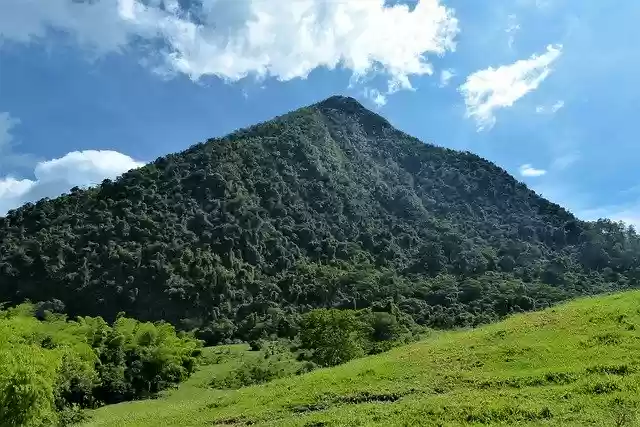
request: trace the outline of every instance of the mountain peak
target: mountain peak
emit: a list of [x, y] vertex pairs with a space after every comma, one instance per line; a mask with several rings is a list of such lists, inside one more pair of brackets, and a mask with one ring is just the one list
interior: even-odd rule
[[314, 105], [321, 110], [336, 111], [340, 112], [348, 116], [355, 116], [364, 124], [373, 129], [391, 128], [392, 126], [385, 118], [363, 106], [359, 101], [352, 97], [340, 95], [334, 95]]
[[367, 110], [363, 105], [354, 98], [349, 96], [338, 95], [334, 95], [316, 104], [321, 107], [345, 110], [352, 112], [356, 110]]
[[[0, 219], [0, 301], [63, 301], [68, 315], [98, 315], [111, 320], [121, 311], [143, 320], [164, 320], [197, 333], [210, 344], [293, 332], [300, 314], [317, 307], [386, 307], [388, 298], [397, 301], [398, 310], [427, 326], [469, 326], [514, 312], [527, 310], [574, 295], [636, 285], [640, 261], [624, 258], [627, 253], [640, 253], [640, 238], [605, 223], [601, 229], [581, 222], [560, 207], [542, 199], [497, 166], [476, 156], [426, 145], [391, 126], [387, 121], [348, 96], [335, 96], [277, 118], [192, 147], [94, 188], [25, 206]], [[620, 284], [609, 282], [615, 274]]]

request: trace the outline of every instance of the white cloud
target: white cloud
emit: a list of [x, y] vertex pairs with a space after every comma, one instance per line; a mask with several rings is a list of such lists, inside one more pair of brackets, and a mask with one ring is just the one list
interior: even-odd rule
[[551, 113], [554, 113], [558, 111], [562, 108], [563, 108], [565, 104], [564, 101], [560, 100], [559, 99], [551, 108]]
[[62, 157], [38, 163], [34, 170], [35, 179], [17, 179], [11, 176], [0, 179], [0, 215], [5, 214], [8, 210], [16, 208], [27, 202], [33, 202], [45, 197], [55, 197], [75, 186], [81, 187], [98, 184], [103, 180], [108, 178], [112, 179], [131, 169], [142, 166], [143, 163], [135, 161], [130, 157], [118, 152], [105, 150], [101, 151], [88, 150], [71, 152]]
[[441, 71], [440, 78], [440, 82], [439, 86], [441, 87], [445, 87], [449, 84], [451, 79], [456, 75], [453, 69], [445, 69]]
[[538, 169], [534, 168], [531, 164], [524, 164], [519, 167], [519, 171], [522, 176], [527, 177], [538, 177], [546, 174], [547, 172], [546, 170], [542, 169]]
[[405, 5], [385, 6], [385, 0], [269, 0], [192, 0], [188, 10], [181, 9], [179, 0], [98, 0], [88, 1], [66, 0], [3, 0], [3, 12], [0, 16], [0, 38], [21, 42], [45, 39], [50, 28], [67, 33], [81, 44], [102, 51], [118, 51], [137, 42], [146, 42], [150, 46], [162, 45], [155, 59], [159, 70], [183, 73], [196, 80], [204, 76], [214, 76], [233, 81], [252, 75], [262, 78], [273, 77], [284, 81], [307, 76], [313, 69], [344, 67], [352, 72], [356, 81], [371, 73], [384, 73], [388, 78], [388, 92], [411, 88], [410, 77], [433, 73], [427, 55], [441, 55], [454, 49], [459, 24], [452, 11], [437, 0], [419, 0], [413, 9]]
[[2, 12], [0, 16], [0, 39], [23, 43], [38, 41], [45, 41], [51, 29], [67, 33], [72, 36], [83, 46], [88, 46], [103, 52], [118, 50], [127, 45], [130, 36], [134, 33], [135, 29], [120, 17], [118, 7], [121, 0], [95, 0], [89, 1], [67, 0], [2, 0]]
[[379, 108], [386, 105], [387, 99], [385, 95], [378, 90], [373, 88], [365, 88], [364, 92], [363, 92], [365, 97], [373, 102], [377, 108]]
[[508, 47], [512, 49], [515, 39], [515, 34], [520, 30], [520, 26], [518, 23], [516, 15], [512, 14], [508, 16], [508, 23], [507, 27], [505, 31], [508, 35]]
[[557, 102], [550, 106], [546, 106], [540, 105], [536, 107], [536, 113], [541, 114], [553, 114], [563, 108], [565, 104], [563, 100], [558, 100]]
[[0, 180], [0, 206], [2, 206], [2, 201], [7, 199], [11, 199], [19, 195], [27, 193], [34, 183], [33, 181], [26, 179], [18, 180], [10, 176]]
[[479, 130], [490, 129], [495, 123], [495, 111], [501, 108], [509, 107], [528, 93], [538, 88], [541, 83], [551, 74], [551, 64], [561, 56], [562, 46], [558, 45], [554, 46], [548, 45], [546, 54], [534, 55], [527, 59], [519, 60], [512, 64], [501, 66], [497, 68], [490, 67], [476, 72], [468, 76], [464, 84], [458, 88], [465, 99], [467, 117], [475, 119]]

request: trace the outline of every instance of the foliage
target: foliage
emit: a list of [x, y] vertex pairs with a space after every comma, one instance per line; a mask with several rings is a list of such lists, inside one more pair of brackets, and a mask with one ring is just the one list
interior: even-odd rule
[[[140, 320], [165, 320], [184, 330], [194, 330], [210, 344], [296, 336], [301, 314], [316, 308], [365, 309], [389, 298], [420, 325], [441, 328], [479, 325], [515, 312], [542, 308], [570, 297], [638, 286], [640, 275], [640, 239], [633, 229], [611, 221], [582, 222], [564, 209], [538, 196], [497, 166], [477, 156], [425, 144], [393, 128], [387, 121], [348, 98], [334, 97], [320, 103], [168, 156], [87, 190], [75, 188], [62, 197], [26, 205], [0, 218], [0, 301], [18, 304], [27, 299], [46, 302], [55, 311], [63, 304], [70, 315], [100, 316], [112, 322], [120, 310]], [[111, 374], [113, 388], [122, 378], [120, 371]], [[123, 396], [140, 390], [122, 389]]]
[[[637, 356], [640, 349], [640, 290], [612, 295], [581, 299], [539, 312], [514, 315], [498, 323], [474, 329], [434, 333], [424, 341], [393, 349], [385, 353], [351, 361], [345, 364], [238, 390], [217, 390], [202, 388], [190, 388], [188, 383], [158, 400], [100, 408], [84, 427], [212, 426], [218, 425], [287, 426], [382, 426], [432, 425], [461, 426], [475, 425], [494, 426], [632, 426], [637, 424], [640, 405], [640, 367]], [[600, 338], [615, 336], [615, 340]]]
[[220, 377], [215, 377], [210, 381], [210, 386], [214, 388], [227, 389], [235, 389], [255, 384], [259, 384], [267, 382], [271, 380], [288, 376], [295, 374], [295, 370], [290, 369], [292, 365], [288, 362], [284, 363], [277, 362], [271, 359], [266, 359], [258, 357], [245, 360], [235, 369], [224, 376]]
[[[298, 361], [292, 352], [290, 343], [283, 341], [261, 341], [259, 345], [261, 350], [243, 353], [239, 356], [235, 356], [235, 365], [232, 369], [214, 376], [209, 383], [210, 387], [221, 389], [236, 389], [252, 385], [265, 383], [277, 379], [305, 373], [314, 369], [316, 365], [311, 362]], [[221, 358], [219, 361], [228, 363], [229, 358]]]
[[[397, 345], [415, 340], [420, 329], [415, 325], [410, 317], [402, 313], [393, 305], [390, 312], [383, 311], [339, 309], [316, 309], [305, 314], [299, 326], [299, 334], [293, 342], [282, 340], [273, 341], [259, 340], [250, 343], [251, 353], [242, 353], [239, 358], [236, 354], [237, 364], [234, 368], [219, 375], [215, 375], [209, 383], [211, 387], [223, 389], [234, 389], [267, 382], [280, 378], [307, 373], [319, 366], [333, 366], [367, 354], [373, 354], [388, 350]], [[226, 363], [235, 356], [228, 348], [223, 348], [207, 356], [211, 363]]]
[[300, 339], [302, 348], [312, 350], [311, 360], [322, 366], [333, 366], [364, 355], [364, 337], [362, 333], [363, 326], [353, 311], [349, 310], [325, 309], [317, 309], [305, 315], [301, 326]]
[[144, 323], [120, 316], [112, 326], [100, 318], [82, 317], [72, 322], [60, 314], [55, 314], [28, 303], [0, 312], [0, 426], [51, 426], [81, 419], [80, 409], [97, 407], [103, 404], [143, 398], [168, 388], [186, 379], [194, 370], [201, 343], [188, 336], [178, 336], [174, 328], [166, 323]]
[[338, 309], [316, 309], [305, 314], [300, 326], [299, 347], [303, 351], [300, 355], [302, 360], [306, 358], [321, 366], [334, 366], [364, 355], [380, 353], [400, 344], [409, 342], [417, 338], [419, 330], [410, 317], [401, 313], [396, 306], [392, 306], [389, 312], [385, 311]]
[[9, 349], [0, 347], [0, 426], [7, 427], [47, 427], [55, 423], [56, 417], [54, 403], [54, 385], [56, 370], [56, 359], [45, 351], [34, 346], [21, 344]]
[[416, 340], [425, 330], [415, 325], [412, 318], [401, 312], [394, 306], [395, 312], [377, 311], [366, 310], [360, 313], [360, 318], [363, 323], [366, 341], [366, 345], [365, 350], [367, 354], [376, 354], [390, 349], [398, 345], [409, 343]]

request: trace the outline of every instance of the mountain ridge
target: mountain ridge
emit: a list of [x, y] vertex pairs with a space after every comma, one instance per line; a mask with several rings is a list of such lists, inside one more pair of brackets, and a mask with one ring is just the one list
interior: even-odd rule
[[388, 307], [389, 302], [421, 323], [441, 327], [479, 324], [512, 312], [542, 307], [575, 295], [637, 286], [640, 245], [636, 234], [613, 222], [584, 223], [558, 205], [545, 200], [496, 165], [476, 155], [426, 144], [392, 126], [387, 120], [348, 97], [335, 96], [259, 124], [193, 146], [180, 153], [170, 154], [89, 190], [74, 189], [68, 195], [23, 206], [0, 220], [0, 300], [18, 303], [24, 300], [62, 300], [71, 314], [101, 315], [109, 319], [121, 311], [142, 319], [171, 321], [186, 329], [197, 329], [209, 342], [293, 334], [300, 313], [315, 307]]

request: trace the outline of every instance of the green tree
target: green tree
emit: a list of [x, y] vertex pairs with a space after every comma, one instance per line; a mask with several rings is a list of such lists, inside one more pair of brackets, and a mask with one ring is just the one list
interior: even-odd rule
[[328, 309], [318, 309], [307, 313], [303, 318], [300, 330], [301, 347], [312, 351], [312, 360], [320, 366], [333, 366], [364, 355], [364, 338], [362, 330], [363, 325], [354, 312], [350, 310]]
[[0, 427], [49, 427], [57, 423], [57, 415], [55, 409], [55, 390], [54, 386], [57, 368], [55, 356], [33, 346], [22, 345], [14, 347], [9, 351], [5, 349], [0, 350]]

